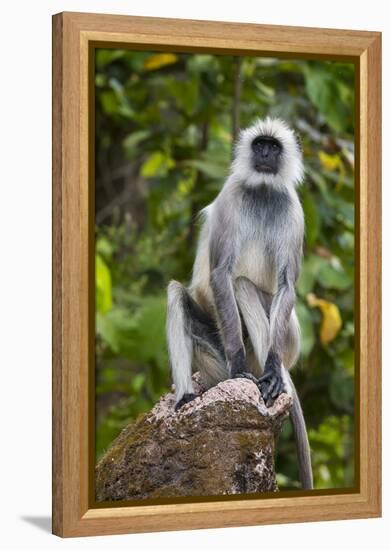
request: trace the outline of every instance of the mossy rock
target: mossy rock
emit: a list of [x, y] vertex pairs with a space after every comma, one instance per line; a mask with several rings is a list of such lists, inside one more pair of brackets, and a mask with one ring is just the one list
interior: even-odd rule
[[174, 393], [170, 393], [162, 397], [152, 410], [124, 429], [96, 466], [96, 501], [120, 501], [190, 496], [213, 496], [235, 494], [274, 492], [278, 490], [274, 470], [275, 440], [292, 403], [289, 395], [283, 394], [267, 409], [254, 382], [244, 379], [227, 380], [204, 392], [195, 374], [195, 387], [199, 396], [176, 413]]

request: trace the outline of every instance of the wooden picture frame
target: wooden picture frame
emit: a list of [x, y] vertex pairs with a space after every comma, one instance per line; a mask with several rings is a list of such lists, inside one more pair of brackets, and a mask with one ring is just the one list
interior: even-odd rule
[[[377, 517], [381, 514], [381, 345], [381, 280], [381, 34], [377, 32], [305, 28], [74, 13], [61, 13], [53, 17], [53, 533], [62, 537], [312, 521]], [[139, 49], [217, 52], [348, 60], [356, 65], [356, 188], [356, 233], [357, 237], [356, 276], [357, 372], [356, 383], [358, 439], [357, 454], [358, 482], [353, 491], [320, 491], [302, 492], [293, 496], [279, 495], [272, 497], [221, 501], [174, 503], [158, 505], [95, 507], [91, 494], [94, 464], [90, 450], [94, 416], [92, 408], [94, 385], [92, 364], [94, 339], [93, 285], [94, 267], [91, 255], [93, 236], [93, 134], [94, 130], [93, 87], [89, 85], [93, 76], [93, 54], [96, 47], [119, 47]]]

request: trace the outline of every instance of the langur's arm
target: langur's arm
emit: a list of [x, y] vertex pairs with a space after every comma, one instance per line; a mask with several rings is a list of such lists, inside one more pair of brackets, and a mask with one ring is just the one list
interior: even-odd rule
[[289, 321], [291, 315], [295, 300], [294, 279], [292, 278], [288, 267], [284, 267], [280, 271], [278, 278], [278, 289], [272, 301], [270, 313], [270, 346], [264, 369], [264, 373], [259, 382], [259, 386], [267, 407], [270, 406], [275, 398], [281, 393], [288, 390], [285, 384], [282, 362], [282, 356], [287, 339], [287, 333]]
[[242, 330], [239, 312], [234, 293], [232, 277], [232, 270], [235, 257], [234, 236], [233, 231], [234, 223], [228, 212], [221, 208], [215, 212], [215, 218], [211, 228], [210, 243], [210, 283], [213, 294], [218, 322], [220, 328], [230, 376], [233, 377], [246, 370], [245, 359], [245, 351], [242, 336]]

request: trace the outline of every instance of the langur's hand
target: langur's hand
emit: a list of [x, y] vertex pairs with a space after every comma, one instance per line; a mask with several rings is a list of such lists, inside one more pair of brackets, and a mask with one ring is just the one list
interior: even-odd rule
[[285, 391], [285, 386], [281, 370], [283, 367], [280, 359], [277, 354], [273, 352], [269, 352], [266, 362], [263, 376], [258, 380], [258, 386], [267, 407], [270, 407], [278, 396]]

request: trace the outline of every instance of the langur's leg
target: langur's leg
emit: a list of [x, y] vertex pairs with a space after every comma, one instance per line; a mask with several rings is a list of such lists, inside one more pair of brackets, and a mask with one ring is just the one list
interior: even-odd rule
[[282, 352], [282, 373], [284, 384], [284, 390], [288, 395], [293, 396], [296, 390], [292, 386], [292, 381], [289, 375], [286, 374], [286, 370], [289, 371], [296, 363], [300, 354], [300, 344], [301, 340], [300, 331], [300, 327], [296, 312], [293, 308], [288, 326], [284, 348]]
[[218, 327], [214, 320], [208, 315], [190, 295], [187, 291], [184, 297], [185, 310], [189, 320], [193, 345], [193, 370], [200, 372], [201, 381], [203, 386], [207, 389], [228, 378], [228, 369], [223, 344]]
[[167, 337], [173, 381], [175, 385], [177, 402], [176, 409], [195, 398], [191, 375], [192, 371], [199, 367], [202, 383], [209, 387], [228, 377], [223, 347], [217, 327], [213, 321], [195, 301], [180, 283], [173, 281], [169, 284], [168, 291]]
[[245, 277], [238, 277], [235, 281], [235, 295], [242, 318], [248, 333], [256, 360], [250, 364], [253, 377], [245, 375], [245, 377], [256, 380], [263, 372], [266, 359], [268, 355], [270, 344], [270, 335], [269, 320], [268, 316], [272, 297], [262, 291], [248, 279]]

